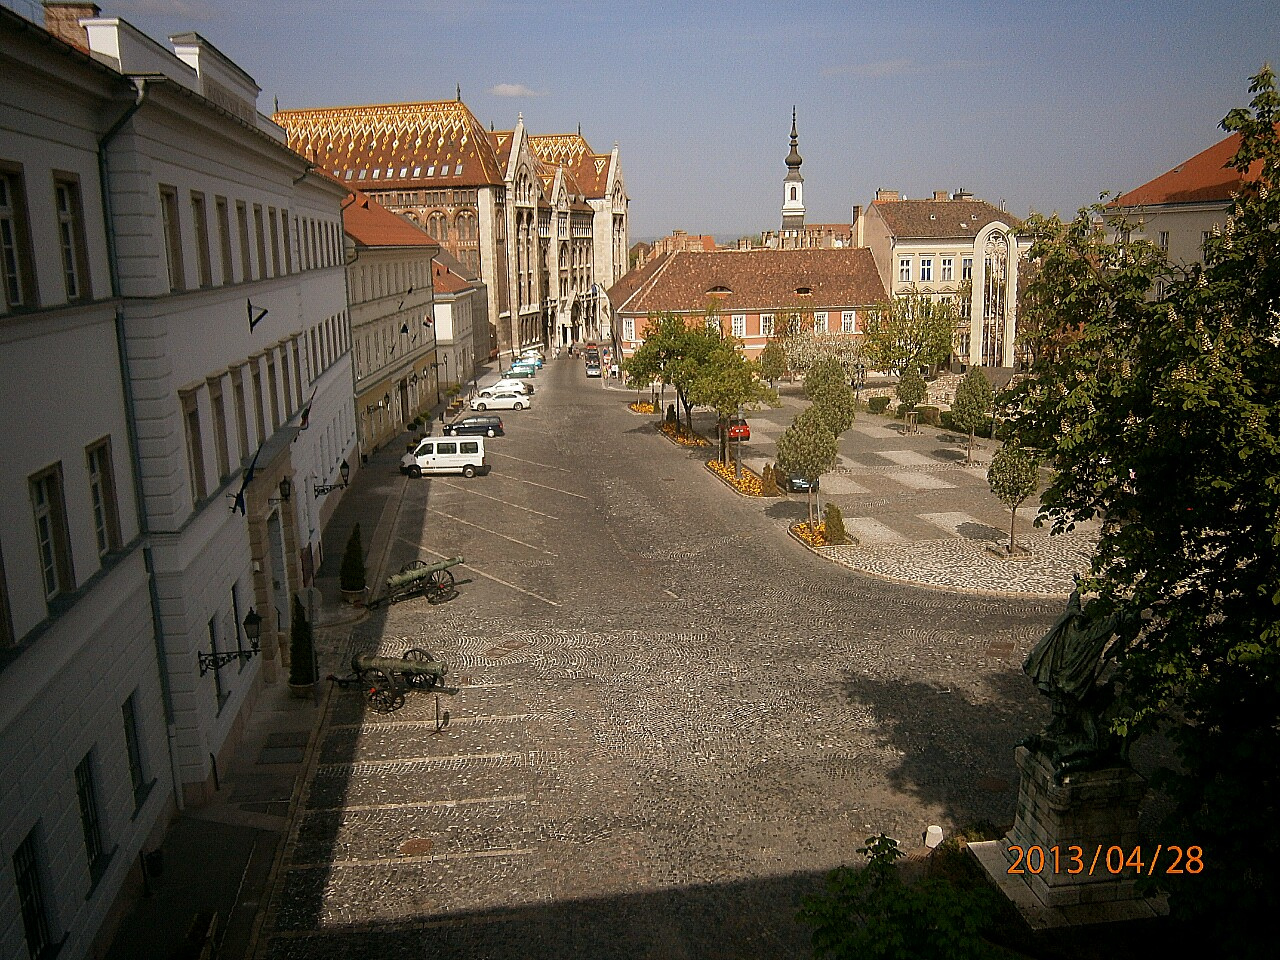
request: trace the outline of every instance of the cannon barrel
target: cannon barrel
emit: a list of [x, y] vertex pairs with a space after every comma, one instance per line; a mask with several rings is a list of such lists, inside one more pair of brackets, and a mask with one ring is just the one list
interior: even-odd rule
[[462, 556], [445, 559], [433, 564], [413, 568], [387, 577], [387, 587], [392, 589], [418, 581], [433, 574], [465, 562]]
[[396, 672], [408, 676], [433, 676], [437, 678], [443, 678], [447, 672], [447, 666], [443, 661], [420, 660], [392, 657], [384, 657], [371, 654], [360, 653], [352, 656], [352, 671], [357, 674], [373, 670], [379, 670], [390, 676]]

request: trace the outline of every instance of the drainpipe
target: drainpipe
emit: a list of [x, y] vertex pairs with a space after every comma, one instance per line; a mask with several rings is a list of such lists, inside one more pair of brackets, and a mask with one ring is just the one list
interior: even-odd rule
[[137, 413], [129, 367], [116, 239], [110, 197], [110, 175], [107, 153], [109, 145], [142, 106], [147, 96], [149, 82], [159, 78], [132, 77], [136, 99], [98, 141], [97, 152], [100, 191], [106, 236], [111, 292], [116, 301], [114, 324], [126, 414], [128, 443], [133, 469], [134, 502], [142, 541], [144, 565], [146, 572], [156, 656], [165, 720], [170, 772], [175, 805], [180, 812], [185, 807], [175, 749], [176, 727], [172, 692], [166, 664], [163, 630], [148, 519], [142, 485], [142, 465], [137, 430]]

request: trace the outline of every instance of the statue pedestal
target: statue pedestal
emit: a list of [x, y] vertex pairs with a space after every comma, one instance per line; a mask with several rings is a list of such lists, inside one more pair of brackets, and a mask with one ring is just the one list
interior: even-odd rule
[[1056, 783], [1052, 763], [1041, 754], [1020, 746], [1014, 755], [1021, 772], [1016, 822], [1006, 839], [968, 845], [997, 887], [1015, 904], [1032, 929], [1149, 918], [1168, 912], [1163, 901], [1140, 898], [1134, 891], [1140, 868], [1128, 864], [1135, 850], [1145, 866], [1152, 851], [1143, 847], [1138, 830], [1138, 807], [1146, 792], [1146, 780], [1126, 765], [1072, 773]]

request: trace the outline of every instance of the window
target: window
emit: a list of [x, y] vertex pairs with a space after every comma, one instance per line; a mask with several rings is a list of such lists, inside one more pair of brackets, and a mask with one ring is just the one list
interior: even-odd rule
[[36, 299], [28, 221], [20, 168], [0, 162], [0, 276], [3, 280], [5, 304], [9, 309], [36, 306]]
[[233, 261], [231, 243], [228, 203], [226, 197], [215, 197], [215, 215], [217, 222], [221, 270], [222, 274], [222, 284], [230, 284], [234, 282], [232, 266]]
[[296, 393], [298, 400], [299, 406], [303, 406], [303, 381], [301, 357], [301, 352], [298, 338], [294, 338], [292, 342], [293, 363], [295, 379]]
[[244, 201], [237, 201], [236, 206], [238, 234], [241, 258], [241, 281], [250, 281], [253, 275], [250, 247], [250, 237], [247, 206]]
[[932, 282], [932, 273], [933, 261], [932, 257], [922, 257], [920, 261], [920, 276], [919, 278], [921, 282]]
[[49, 917], [39, 867], [37, 824], [18, 847], [13, 856], [13, 866], [25, 936], [29, 953], [34, 960], [52, 956], [56, 947], [51, 941]]
[[161, 185], [159, 193], [160, 197], [162, 225], [170, 290], [180, 291], [185, 289], [185, 281], [177, 196], [175, 188]]
[[102, 826], [96, 793], [91, 750], [75, 768], [75, 779], [85, 851], [91, 877], [94, 883], [100, 877], [108, 859], [105, 855], [102, 833]]
[[797, 199], [797, 189], [795, 186], [791, 186], [789, 200], [793, 201]]
[[276, 208], [268, 207], [268, 216], [271, 250], [272, 276], [281, 276], [281, 261], [279, 239], [279, 228]]
[[103, 557], [109, 553], [122, 547], [109, 436], [89, 447], [86, 452], [89, 476], [93, 515], [99, 557]]
[[269, 354], [267, 364], [267, 385], [269, 393], [270, 403], [271, 423], [273, 432], [281, 424], [278, 385], [276, 374], [276, 367], [273, 354]]
[[136, 706], [136, 692], [125, 700], [122, 709], [122, 715], [128, 761], [134, 798], [135, 812], [140, 809], [149, 791], [150, 784], [146, 776]]
[[841, 317], [841, 332], [846, 333], [853, 333], [856, 329], [856, 313], [853, 311], [843, 311]]
[[246, 409], [246, 401], [242, 369], [237, 367], [231, 373], [234, 412], [237, 430], [237, 441], [238, 459], [241, 463], [248, 455], [248, 431]]
[[35, 524], [38, 552], [46, 601], [50, 601], [73, 588], [74, 578], [67, 524], [60, 463], [29, 478]]
[[1169, 231], [1159, 231], [1158, 236], [1158, 245], [1161, 250], [1168, 251], [1169, 247]]
[[972, 257], [964, 257], [962, 260], [962, 267], [961, 280], [972, 280], [973, 272], [973, 261]]
[[257, 444], [261, 445], [265, 438], [264, 407], [264, 401], [261, 377], [261, 370], [256, 359], [251, 362], [251, 369], [253, 392]]
[[262, 206], [254, 203], [253, 208], [254, 229], [256, 242], [257, 268], [256, 278], [263, 279], [267, 276], [266, 245]]
[[461, 454], [479, 454], [479, 443], [476, 441], [462, 441], [459, 446]]
[[208, 383], [215, 444], [215, 453], [219, 482], [226, 480], [230, 475], [226, 414], [221, 379], [212, 379]]
[[201, 426], [196, 391], [180, 393], [180, 400], [184, 425], [190, 487], [194, 504], [206, 497], [207, 489], [204, 468]]
[[624, 341], [635, 341], [635, 322], [634, 318], [626, 318], [622, 320], [623, 334]]
[[760, 332], [763, 337], [772, 337], [774, 334], [774, 316], [771, 314], [761, 314], [760, 319]]
[[899, 258], [899, 282], [911, 282], [911, 262], [910, 258]]
[[203, 194], [192, 192], [191, 199], [193, 225], [196, 235], [196, 241], [198, 260], [199, 286], [204, 287], [212, 286], [212, 269], [206, 203]]
[[[220, 669], [210, 671], [213, 675], [215, 694], [217, 704], [219, 711], [230, 696], [230, 692], [224, 688]], [[216, 658], [219, 652], [217, 624], [217, 617], [209, 618], [207, 626], [209, 639], [210, 651]]]
[[944, 282], [954, 281], [953, 261], [953, 257], [942, 257], [940, 261], [940, 280]]
[[746, 335], [746, 319], [745, 315], [733, 315], [731, 321], [731, 331], [733, 336], [739, 338], [744, 338]]
[[436, 453], [441, 455], [446, 454], [455, 454], [457, 451], [457, 444], [454, 442], [438, 442], [436, 446]]
[[289, 220], [288, 210], [282, 209], [280, 212], [280, 217], [285, 274], [289, 274], [293, 272], [291, 249], [288, 226]]
[[1206, 230], [1207, 231], [1202, 231], [1201, 246], [1202, 251], [1206, 250], [1209, 242], [1212, 236], [1212, 231]]
[[815, 312], [814, 317], [814, 332], [817, 334], [824, 334], [828, 332], [827, 319], [827, 312]]
[[55, 203], [59, 244], [61, 253], [66, 294], [68, 301], [87, 299], [91, 296], [83, 213], [78, 180], [69, 176], [63, 176], [55, 179]]

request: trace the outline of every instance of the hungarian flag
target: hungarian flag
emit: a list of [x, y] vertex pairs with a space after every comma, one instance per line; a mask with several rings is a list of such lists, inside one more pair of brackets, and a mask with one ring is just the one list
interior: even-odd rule
[[264, 444], [259, 446], [245, 474], [239, 491], [235, 494], [231, 509], [233, 513], [238, 510], [243, 516], [247, 514], [245, 494], [255, 475], [257, 462]]
[[309, 417], [318, 387], [313, 390], [309, 399], [302, 409], [299, 429], [299, 433], [309, 428]]

